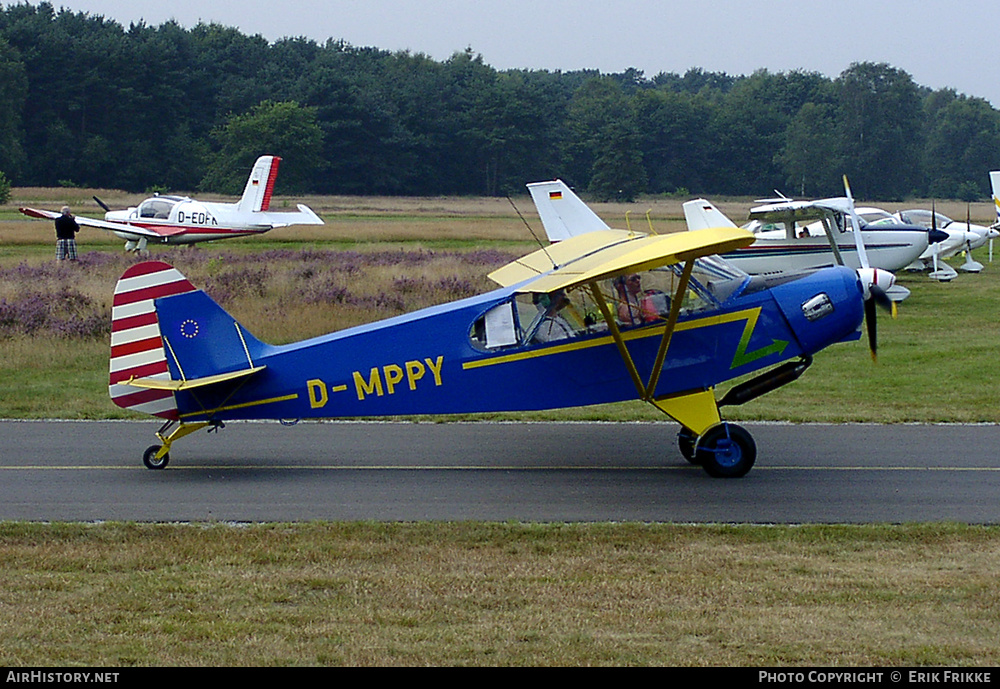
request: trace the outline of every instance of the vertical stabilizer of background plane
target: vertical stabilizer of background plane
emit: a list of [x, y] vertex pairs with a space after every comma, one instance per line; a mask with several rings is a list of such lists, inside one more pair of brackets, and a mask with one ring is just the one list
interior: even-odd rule
[[241, 212], [259, 212], [268, 210], [281, 158], [267, 155], [259, 157], [256, 162], [247, 181], [243, 194], [237, 205], [237, 210]]
[[1000, 171], [990, 171], [990, 177], [992, 190], [992, 194], [994, 206], [997, 216], [997, 220], [995, 226], [1000, 226]]
[[696, 199], [682, 204], [688, 229], [692, 231], [702, 229], [721, 227], [737, 227], [734, 223], [710, 202], [704, 199]]
[[535, 183], [527, 185], [549, 240], [553, 242], [564, 240], [571, 237], [595, 231], [610, 229], [608, 225], [602, 220], [561, 180]]

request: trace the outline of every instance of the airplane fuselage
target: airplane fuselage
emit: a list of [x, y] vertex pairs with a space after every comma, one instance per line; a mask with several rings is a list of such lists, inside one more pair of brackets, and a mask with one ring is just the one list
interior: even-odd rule
[[[200, 290], [155, 300], [161, 332], [169, 350], [171, 379], [194, 378], [255, 365], [267, 368], [229, 387], [175, 392], [176, 415], [182, 421], [219, 420], [238, 418], [282, 419], [364, 417], [534, 410], [607, 403], [637, 398], [637, 390], [608, 331], [585, 332], [574, 338], [546, 344], [516, 344], [489, 350], [473, 336], [483, 315], [514, 298], [515, 289], [504, 288], [480, 296], [289, 345], [271, 346], [255, 340], [238, 326]], [[731, 299], [718, 309], [683, 315], [677, 323], [656, 390], [657, 396], [705, 388], [793, 358], [809, 355], [833, 343], [857, 338], [864, 313], [856, 272], [842, 268], [833, 268]], [[623, 330], [622, 336], [641, 376], [650, 376], [665, 327], [662, 322]]]
[[236, 204], [201, 202], [184, 197], [161, 196], [148, 199], [139, 206], [119, 211], [108, 211], [105, 216], [105, 221], [121, 223], [152, 231], [160, 235], [160, 240], [152, 239], [145, 235], [133, 234], [126, 231], [113, 231], [116, 236], [131, 242], [139, 242], [145, 236], [147, 240], [168, 244], [187, 244], [224, 238], [239, 237], [262, 233], [271, 229], [271, 224], [261, 224], [260, 219], [250, 218], [248, 213], [237, 211]]
[[[784, 230], [756, 232], [756, 241], [751, 246], [723, 255], [726, 259], [747, 273], [761, 275], [793, 271], [805, 271], [835, 265], [835, 258], [826, 235], [801, 237], [788, 237]], [[892, 271], [899, 270], [915, 261], [928, 247], [927, 232], [914, 229], [888, 229], [865, 229], [863, 233], [865, 249], [871, 267]], [[862, 267], [853, 233], [841, 232], [835, 238], [845, 265], [856, 269]]]

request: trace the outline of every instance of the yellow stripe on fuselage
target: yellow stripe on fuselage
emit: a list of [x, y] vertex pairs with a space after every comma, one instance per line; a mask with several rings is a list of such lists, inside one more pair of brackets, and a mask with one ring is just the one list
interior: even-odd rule
[[296, 400], [300, 396], [296, 393], [292, 394], [273, 398], [248, 402], [211, 409], [188, 413], [180, 415], [181, 419], [187, 418], [214, 414], [220, 412], [246, 408], [268, 404]]
[[[467, 370], [543, 357], [615, 344], [613, 338], [609, 335], [600, 338], [548, 347], [543, 349], [500, 356], [463, 363], [463, 370]], [[674, 332], [692, 330], [745, 320], [748, 322], [747, 329], [753, 330], [761, 311], [760, 307], [677, 323]], [[665, 324], [652, 327], [646, 327], [622, 332], [622, 340], [629, 341], [653, 337], [661, 337], [666, 329]]]

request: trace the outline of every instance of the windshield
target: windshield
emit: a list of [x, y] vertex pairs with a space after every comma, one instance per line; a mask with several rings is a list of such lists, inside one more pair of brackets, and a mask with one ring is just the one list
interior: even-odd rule
[[952, 219], [940, 213], [933, 213], [929, 210], [917, 209], [906, 210], [899, 213], [900, 218], [904, 223], [919, 225], [923, 227], [930, 228], [936, 223], [937, 228], [941, 229], [952, 223]]
[[[469, 338], [475, 348], [489, 350], [545, 344], [596, 335], [606, 335], [609, 330], [602, 307], [595, 299], [589, 285], [579, 285], [547, 294], [521, 293], [493, 307], [473, 323]], [[639, 273], [632, 273], [601, 281], [597, 285], [603, 300], [619, 328], [624, 329], [666, 323], [683, 270], [682, 263]], [[696, 260], [678, 312], [681, 318], [701, 312], [716, 309], [741, 292], [752, 281], [748, 275], [718, 256], [707, 256]]]
[[156, 197], [145, 200], [139, 207], [139, 217], [143, 218], [164, 219], [168, 219], [173, 208], [181, 199], [174, 197], [162, 196], [164, 197]]

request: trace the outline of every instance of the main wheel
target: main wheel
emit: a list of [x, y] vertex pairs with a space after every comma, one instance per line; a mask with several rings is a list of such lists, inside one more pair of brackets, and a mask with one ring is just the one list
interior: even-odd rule
[[751, 435], [739, 425], [723, 423], [708, 430], [700, 439], [697, 445], [696, 458], [710, 476], [717, 478], [738, 478], [747, 474], [754, 464], [756, 457], [756, 447]]
[[165, 469], [169, 461], [169, 453], [166, 453], [158, 459], [156, 457], [157, 452], [161, 449], [161, 445], [152, 445], [146, 449], [143, 455], [143, 463], [148, 469], [157, 470]]
[[698, 464], [700, 463], [696, 456], [695, 448], [697, 440], [697, 435], [691, 429], [682, 426], [677, 436], [679, 450], [683, 457], [693, 464]]

